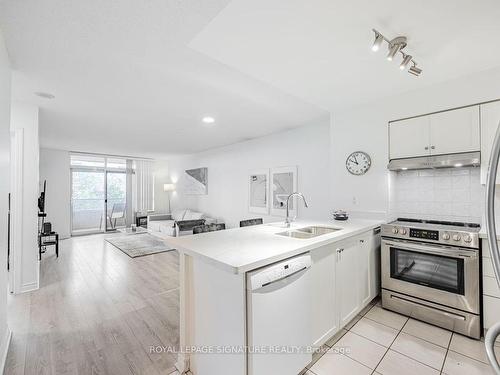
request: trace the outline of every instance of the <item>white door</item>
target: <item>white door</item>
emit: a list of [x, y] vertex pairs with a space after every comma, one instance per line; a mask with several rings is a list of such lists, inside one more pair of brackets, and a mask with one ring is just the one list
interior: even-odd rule
[[441, 154], [456, 153], [480, 151], [479, 106], [474, 106], [430, 115], [430, 138], [431, 154]]
[[311, 252], [312, 265], [310, 271], [312, 288], [311, 293], [312, 300], [311, 304], [313, 317], [311, 318], [312, 330], [312, 346], [319, 347], [325, 343], [329, 338], [335, 334], [338, 329], [338, 323], [336, 311], [335, 294], [335, 279], [336, 247], [333, 245], [326, 245]]
[[359, 254], [359, 239], [355, 238], [338, 244], [336, 250], [337, 263], [336, 266], [337, 303], [339, 311], [339, 326], [343, 328], [357, 314], [361, 307], [360, 291]]
[[423, 116], [415, 118], [390, 123], [389, 127], [390, 149], [390, 159], [406, 158], [411, 157], [425, 156], [430, 154], [429, 143], [429, 116]]
[[[484, 104], [480, 106], [481, 120], [481, 183], [486, 185], [487, 171], [488, 173], [490, 155], [494, 137], [500, 121], [500, 101]], [[500, 174], [497, 174], [497, 184], [500, 184]]]

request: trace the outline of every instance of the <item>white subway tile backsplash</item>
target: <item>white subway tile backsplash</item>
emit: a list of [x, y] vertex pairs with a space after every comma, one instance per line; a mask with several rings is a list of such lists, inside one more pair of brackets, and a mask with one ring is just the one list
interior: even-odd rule
[[458, 168], [412, 171], [404, 171], [396, 173], [391, 183], [391, 213], [396, 216], [401, 216], [431, 219], [466, 221], [480, 222], [484, 211], [484, 189], [480, 183], [480, 168], [469, 168]]

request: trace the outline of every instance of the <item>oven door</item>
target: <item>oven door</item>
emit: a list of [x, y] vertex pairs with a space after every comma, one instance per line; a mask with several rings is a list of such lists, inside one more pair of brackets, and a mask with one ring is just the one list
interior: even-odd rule
[[405, 294], [439, 304], [474, 313], [479, 314], [479, 250], [446, 247], [441, 245], [417, 243], [401, 240], [383, 239], [381, 248], [382, 288]]

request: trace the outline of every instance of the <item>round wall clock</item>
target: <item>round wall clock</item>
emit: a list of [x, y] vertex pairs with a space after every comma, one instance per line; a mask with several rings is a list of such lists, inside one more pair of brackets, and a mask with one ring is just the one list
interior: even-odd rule
[[370, 156], [366, 153], [361, 151], [355, 151], [348, 156], [346, 160], [346, 168], [351, 174], [356, 175], [362, 175], [367, 172], [371, 165], [371, 160]]

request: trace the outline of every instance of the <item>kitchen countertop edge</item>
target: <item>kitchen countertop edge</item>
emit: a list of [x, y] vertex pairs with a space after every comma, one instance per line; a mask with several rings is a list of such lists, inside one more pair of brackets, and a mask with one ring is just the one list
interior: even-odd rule
[[[315, 249], [323, 246], [344, 240], [357, 235], [380, 227], [386, 221], [382, 220], [357, 220], [350, 220], [343, 222], [299, 222], [294, 223], [294, 227], [301, 227], [305, 225], [320, 225], [336, 227], [343, 227], [344, 233], [335, 233], [319, 236], [314, 241], [308, 240], [302, 245], [298, 242], [299, 246], [293, 249], [284, 251], [280, 253], [254, 261], [248, 263], [238, 264], [233, 264], [219, 260], [214, 257], [196, 250], [191, 249], [183, 244], [183, 237], [173, 238], [165, 241], [174, 247], [180, 252], [193, 257], [199, 258], [227, 272], [235, 274], [243, 274], [289, 258]], [[275, 227], [281, 231], [290, 230], [295, 228], [283, 228]], [[301, 239], [289, 239], [292, 241], [305, 241]], [[240, 230], [243, 228], [234, 228], [228, 230]], [[265, 226], [273, 226], [269, 224], [262, 224]], [[344, 226], [348, 223], [348, 227]]]

